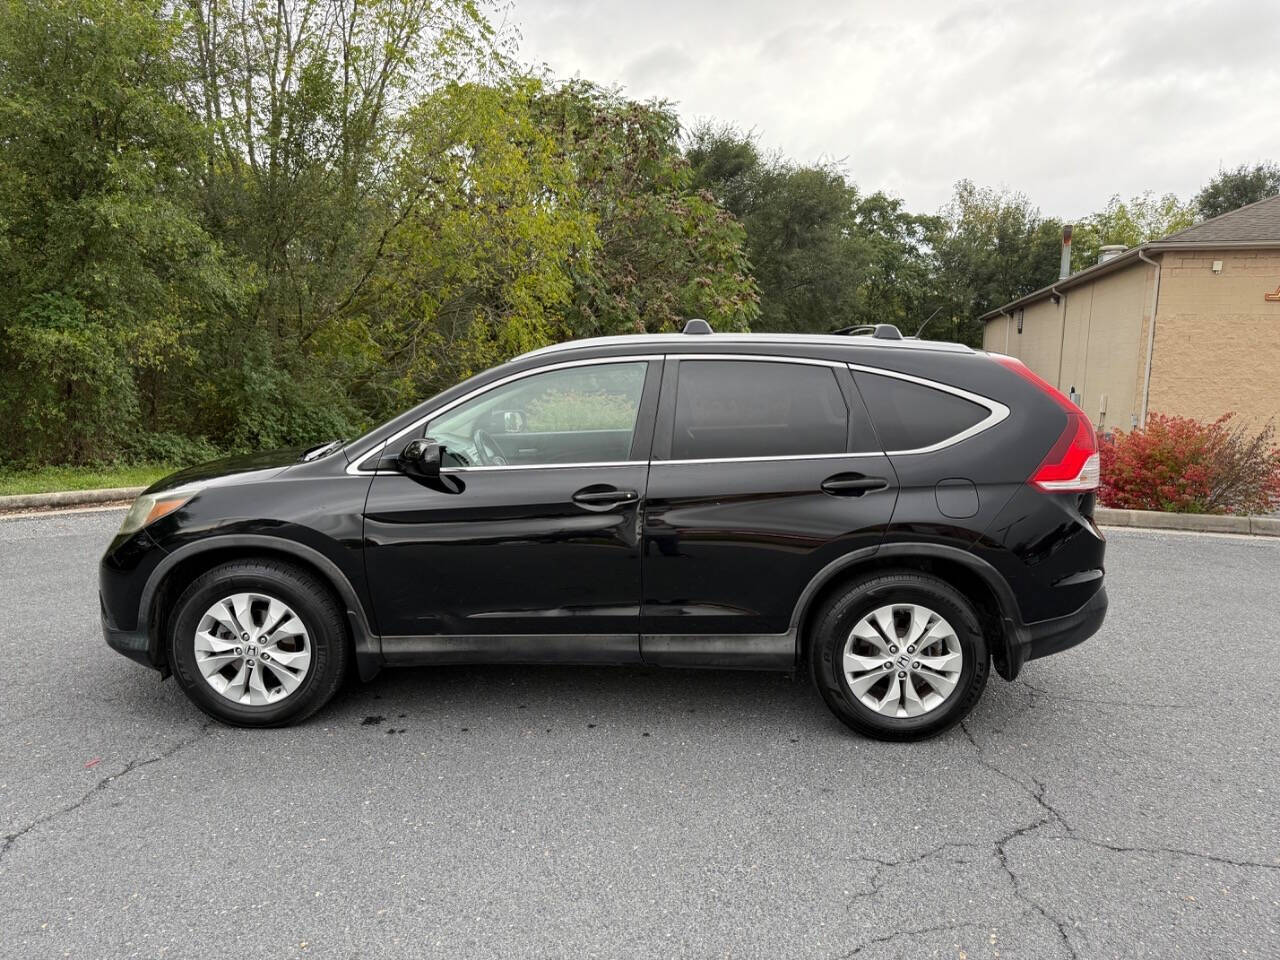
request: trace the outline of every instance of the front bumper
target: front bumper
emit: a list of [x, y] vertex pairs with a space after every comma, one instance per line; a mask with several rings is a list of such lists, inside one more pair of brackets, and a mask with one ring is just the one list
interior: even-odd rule
[[1027, 660], [1036, 659], [1058, 653], [1081, 643], [1096, 633], [1103, 623], [1108, 607], [1106, 588], [1101, 585], [1090, 599], [1077, 610], [1065, 616], [1016, 626], [1006, 621], [1006, 627], [1013, 639], [1009, 646], [1008, 680], [1012, 680]]
[[128, 630], [117, 627], [111, 620], [105, 606], [100, 599], [102, 632], [107, 645], [123, 655], [145, 666], [156, 669], [151, 657], [150, 648], [150, 639], [146, 630]]

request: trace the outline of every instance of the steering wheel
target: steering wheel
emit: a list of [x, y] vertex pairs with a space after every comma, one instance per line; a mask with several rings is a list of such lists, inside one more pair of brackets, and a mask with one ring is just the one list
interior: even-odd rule
[[500, 449], [490, 434], [482, 428], [477, 428], [473, 433], [472, 438], [479, 461], [482, 465], [505, 466], [509, 463], [502, 454]]

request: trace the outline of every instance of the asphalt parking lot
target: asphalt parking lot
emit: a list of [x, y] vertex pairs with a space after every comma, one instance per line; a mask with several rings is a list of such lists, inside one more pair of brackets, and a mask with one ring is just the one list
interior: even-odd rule
[[1110, 616], [1101, 634], [1072, 652], [1030, 664], [1016, 684], [995, 679], [963, 728], [925, 744], [887, 745], [856, 738], [839, 725], [808, 686], [779, 675], [620, 669], [449, 668], [388, 672], [369, 685], [351, 687], [305, 727], [264, 733], [209, 725], [175, 687], [105, 648], [97, 624], [95, 562], [122, 515], [112, 511], [0, 522], [0, 957], [475, 957], [922, 958], [1278, 957], [1280, 949], [1280, 540], [1111, 531], [1109, 539]]

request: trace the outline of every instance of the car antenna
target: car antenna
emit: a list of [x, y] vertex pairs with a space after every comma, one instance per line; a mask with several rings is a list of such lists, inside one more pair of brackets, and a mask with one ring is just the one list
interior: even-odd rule
[[913, 339], [918, 339], [921, 333], [941, 310], [942, 306], [941, 305], [933, 311], [926, 320], [922, 323], [913, 336]]

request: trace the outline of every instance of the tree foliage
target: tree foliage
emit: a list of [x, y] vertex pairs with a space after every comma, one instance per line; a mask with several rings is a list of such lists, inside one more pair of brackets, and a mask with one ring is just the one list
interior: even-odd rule
[[1255, 202], [1280, 194], [1280, 165], [1268, 160], [1251, 165], [1243, 164], [1231, 170], [1221, 170], [1196, 195], [1193, 202], [1200, 218], [1205, 219], [1215, 217]]
[[746, 328], [757, 314], [741, 225], [705, 192], [693, 188], [674, 112], [663, 103], [640, 104], [586, 83], [558, 85], [522, 74], [472, 0], [5, 0], [0, 46], [0, 372], [0, 462], [76, 462], [146, 456], [183, 460], [214, 450], [297, 444], [347, 434], [478, 369], [535, 346], [582, 333], [672, 329], [687, 315], [703, 314], [724, 328]]
[[940, 227], [931, 237], [937, 258], [938, 298], [942, 307], [933, 335], [980, 345], [982, 333], [978, 318], [990, 310], [1050, 283], [1059, 273], [1062, 221], [1044, 217], [1026, 196], [1008, 191], [979, 187], [969, 180], [957, 182], [952, 200], [943, 208]]
[[[474, 0], [0, 0], [0, 466], [151, 458], [179, 463], [221, 451], [306, 443], [349, 434], [480, 369], [545, 343], [579, 336], [679, 329], [689, 316], [704, 316], [719, 330], [821, 331], [885, 321], [928, 336], [980, 343], [978, 316], [1057, 277], [1060, 225], [1020, 194], [960, 181], [950, 202], [935, 214], [914, 213], [891, 194], [862, 191], [839, 164], [795, 162], [763, 151], [751, 134], [707, 124], [686, 132], [667, 101], [639, 102], [584, 80], [561, 82], [519, 68], [508, 35], [495, 31]], [[1280, 167], [1266, 163], [1221, 173], [1189, 204], [1150, 192], [1077, 220], [1076, 268], [1090, 265], [1102, 243], [1136, 244], [1280, 189]]]
[[0, 416], [1, 456], [14, 460], [88, 460], [107, 456], [131, 441], [133, 427], [141, 422], [154, 434], [186, 429], [171, 410], [171, 385], [196, 358], [195, 343], [210, 323], [239, 307], [246, 293], [244, 281], [200, 216], [198, 173], [204, 162], [202, 129], [179, 102], [185, 67], [174, 51], [180, 25], [166, 17], [160, 3], [94, 0], [72, 3], [9, 0], [0, 34], [0, 222], [4, 230], [0, 265]]
[[539, 83], [526, 80], [499, 85], [452, 86], [423, 101], [406, 115], [407, 142], [396, 176], [396, 197], [391, 205], [400, 215], [382, 250], [383, 268], [353, 306], [351, 326], [342, 335], [365, 350], [357, 384], [366, 408], [382, 416], [505, 358], [567, 336], [565, 314], [574, 296], [573, 262], [590, 262], [599, 246], [592, 219], [580, 201], [574, 166], [553, 136], [536, 122], [535, 108], [544, 91]]
[[1158, 195], [1150, 191], [1124, 202], [1118, 195], [1111, 198], [1105, 209], [1079, 221], [1072, 236], [1073, 270], [1084, 269], [1097, 263], [1102, 246], [1117, 244], [1130, 247], [1161, 238], [1197, 223], [1195, 205], [1181, 201], [1175, 194]]
[[937, 226], [934, 218], [909, 215], [900, 200], [878, 193], [863, 197], [838, 168], [830, 164], [798, 165], [761, 153], [752, 137], [729, 127], [702, 125], [690, 133], [686, 149], [696, 186], [714, 195], [745, 227], [748, 257], [760, 292], [760, 313], [756, 329], [779, 331], [822, 331], [875, 322], [912, 323], [926, 297], [929, 271], [926, 233]]
[[721, 330], [747, 329], [758, 316], [756, 288], [744, 250], [744, 228], [697, 180], [679, 146], [680, 121], [668, 103], [634, 103], [613, 92], [583, 81], [572, 81], [551, 89], [539, 102], [539, 119], [575, 170], [578, 195], [595, 228], [599, 246], [593, 255], [574, 261], [575, 290], [566, 318], [568, 332], [577, 336], [679, 330], [688, 317], [701, 316]]

